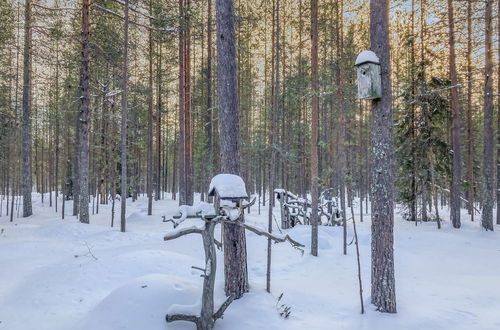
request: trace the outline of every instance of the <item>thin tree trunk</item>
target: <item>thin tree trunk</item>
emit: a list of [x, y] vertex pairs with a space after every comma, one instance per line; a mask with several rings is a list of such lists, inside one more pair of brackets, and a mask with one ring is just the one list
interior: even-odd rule
[[[213, 174], [214, 167], [213, 144], [213, 128], [212, 124], [213, 116], [212, 80], [212, 0], [208, 0], [208, 7], [207, 30], [207, 70], [206, 74], [207, 84], [207, 106], [205, 122], [205, 127], [207, 138], [207, 143], [208, 160], [207, 164], [208, 164], [207, 172], [208, 181], [212, 178]], [[207, 182], [207, 190], [208, 186], [209, 182]]]
[[461, 163], [461, 138], [460, 134], [461, 118], [461, 112], [458, 91], [458, 82], [456, 68], [455, 41], [454, 32], [454, 19], [453, 0], [448, 0], [448, 18], [449, 40], [449, 72], [451, 84], [452, 131], [453, 166], [452, 171], [451, 203], [450, 208], [450, 214], [452, 223], [454, 228], [460, 228], [460, 208], [461, 202], [460, 197]]
[[[147, 184], [148, 206], [148, 215], [152, 215], [152, 211], [153, 189], [152, 185], [153, 167], [153, 46], [152, 29], [149, 29], [148, 33], [149, 43], [149, 82], [148, 109], [148, 135], [147, 158]], [[152, 1], [150, 0], [149, 5], [149, 11], [152, 12]], [[152, 20], [150, 18], [150, 25], [152, 24]]]
[[336, 38], [338, 59], [337, 62], [336, 72], [337, 78], [337, 86], [338, 86], [336, 95], [338, 104], [339, 122], [340, 129], [338, 133], [338, 157], [339, 161], [338, 168], [338, 180], [340, 192], [340, 204], [342, 212], [343, 222], [342, 221], [343, 231], [343, 254], [347, 255], [347, 221], [346, 198], [346, 171], [347, 165], [346, 134], [345, 112], [344, 105], [344, 85], [342, 65], [343, 61], [343, 26], [342, 22], [343, 16], [343, 2], [341, 0], [337, 2], [337, 34]]
[[185, 203], [189, 205], [193, 204], [193, 175], [192, 152], [192, 123], [191, 100], [191, 34], [190, 29], [191, 21], [190, 23], [191, 15], [191, 0], [185, 0], [185, 7], [186, 11], [185, 22], [185, 49], [184, 53], [185, 59], [185, 65], [184, 86], [185, 90], [184, 94], [185, 100], [184, 99], [185, 111], [185, 137], [184, 141], [185, 145], [184, 161], [185, 169], [185, 196], [186, 198]]
[[60, 146], [60, 110], [59, 87], [59, 39], [56, 42], [56, 80], [55, 85], [56, 93], [55, 97], [56, 117], [55, 142], [55, 176], [54, 180], [55, 196], [55, 211], [57, 214], [58, 208], [58, 198], [60, 178], [59, 171]]
[[89, 57], [90, 11], [90, 0], [84, 0], [82, 10], [82, 26], [81, 75], [80, 80], [81, 96], [80, 98], [81, 102], [79, 114], [79, 118], [80, 140], [76, 142], [80, 144], [80, 160], [79, 164], [80, 196], [80, 222], [85, 223], [89, 223], [89, 105], [90, 101], [89, 96]]
[[311, 161], [311, 215], [311, 253], [314, 257], [318, 255], [318, 208], [319, 186], [318, 163], [318, 145], [319, 103], [319, 89], [318, 66], [318, 0], [310, 0], [311, 12], [311, 85], [312, 89], [311, 112], [311, 139], [310, 143]]
[[186, 132], [185, 89], [185, 35], [186, 17], [185, 0], [179, 0], [179, 56], [178, 54], [179, 60], [179, 139], [178, 148], [179, 190], [179, 205], [186, 204], [186, 170], [185, 166], [186, 140]]
[[[275, 38], [274, 46], [275, 46], [273, 62], [274, 69], [272, 102], [271, 119], [271, 129], [269, 139], [269, 143], [271, 152], [271, 156], [269, 174], [269, 194], [270, 198], [274, 198], [274, 192], [276, 165], [276, 149], [274, 145], [277, 140], [276, 124], [277, 118], [280, 89], [280, 77], [279, 73], [280, 49], [279, 37], [280, 33], [279, 6], [279, 1], [273, 1], [273, 19], [276, 23], [275, 32], [271, 38]], [[266, 283], [266, 288], [267, 292], [270, 292], [271, 275], [271, 249], [272, 243], [270, 238], [268, 238], [267, 247], [267, 260]], [[271, 201], [268, 205], [268, 232], [272, 233], [273, 213], [273, 204]]]
[[468, 211], [471, 217], [471, 221], [474, 221], [474, 207], [475, 191], [473, 163], [474, 159], [474, 131], [472, 113], [472, 90], [473, 86], [472, 81], [472, 28], [472, 1], [468, 1], [467, 10], [467, 88], [467, 175], [468, 191], [467, 195], [468, 205]]
[[121, 103], [121, 112], [122, 116], [121, 121], [121, 195], [121, 224], [120, 228], [121, 232], [125, 232], [126, 228], [126, 201], [128, 196], [127, 177], [127, 128], [128, 106], [128, 42], [129, 36], [128, 32], [129, 24], [129, 0], [125, 0], [124, 11], [124, 35], [123, 56], [124, 60], [123, 65], [123, 87]]
[[157, 202], [160, 198], [161, 186], [161, 134], [162, 100], [161, 96], [162, 92], [161, 88], [162, 80], [162, 69], [161, 65], [162, 61], [161, 43], [159, 43], [159, 47], [157, 63], [157, 95], [157, 113], [156, 136], [156, 155], [157, 159], [156, 173], [156, 190], [155, 199]]
[[485, 66], [484, 73], [485, 77], [484, 90], [484, 131], [483, 170], [484, 180], [483, 207], [481, 217], [482, 226], [487, 230], [493, 230], [493, 216], [494, 190], [493, 151], [493, 127], [492, 123], [493, 119], [493, 75], [492, 46], [492, 12], [493, 0], [486, 0], [485, 13]]
[[25, 16], [24, 39], [24, 52], [23, 75], [23, 101], [22, 106], [23, 110], [22, 121], [22, 183], [23, 205], [23, 217], [27, 217], [33, 214], [32, 210], [31, 193], [32, 189], [31, 152], [32, 139], [31, 132], [31, 43], [32, 39], [31, 26], [31, 19], [32, 9], [31, 0], [25, 0]]

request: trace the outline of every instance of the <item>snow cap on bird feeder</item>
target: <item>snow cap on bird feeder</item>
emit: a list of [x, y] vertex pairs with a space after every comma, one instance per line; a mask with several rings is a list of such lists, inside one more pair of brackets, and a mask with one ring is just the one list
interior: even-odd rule
[[248, 195], [246, 191], [245, 183], [240, 176], [231, 174], [218, 174], [212, 178], [211, 182], [209, 187], [208, 196], [213, 196], [217, 195], [221, 200], [232, 200], [234, 201], [242, 199], [248, 199]]
[[380, 66], [380, 61], [377, 55], [373, 51], [365, 50], [358, 55], [356, 59], [355, 65], [357, 68], [358, 99], [376, 99], [382, 97], [381, 71]]

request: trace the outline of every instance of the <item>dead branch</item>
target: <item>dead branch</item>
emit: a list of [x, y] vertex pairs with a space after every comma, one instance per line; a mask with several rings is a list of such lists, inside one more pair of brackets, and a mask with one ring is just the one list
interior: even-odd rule
[[252, 201], [247, 204], [243, 204], [242, 207], [242, 209], [245, 209], [250, 207], [254, 205], [256, 200], [255, 196]]
[[89, 251], [85, 254], [79, 255], [74, 255], [75, 258], [82, 257], [84, 256], [93, 258], [94, 260], [98, 260], [98, 259], [93, 253], [90, 247], [86, 241], [84, 241], [85, 244], [88, 250]]
[[[134, 5], [129, 4], [128, 6], [130, 10], [139, 14], [147, 18], [152, 19], [156, 19], [156, 18], [152, 16], [144, 9], [138, 7]], [[123, 1], [117, 0], [112, 0], [119, 4], [123, 6], [125, 6], [125, 4]]]
[[[481, 211], [479, 210], [471, 203], [466, 199], [461, 196], [460, 195], [460, 199], [464, 202], [471, 205], [478, 214], [481, 214]], [[450, 193], [450, 190], [442, 187], [436, 184], [434, 184], [434, 186], [445, 192]]]
[[192, 323], [198, 324], [200, 318], [194, 315], [180, 314], [173, 314], [171, 315], [167, 314], [166, 317], [166, 321], [169, 322], [179, 321], [183, 321], [194, 322]]
[[53, 8], [44, 6], [39, 4], [34, 3], [30, 4], [34, 7], [40, 8], [42, 9], [55, 11], [60, 10], [77, 10], [77, 8], [63, 7], [55, 7]]
[[197, 233], [195, 234], [202, 234], [204, 230], [195, 226], [191, 227], [184, 228], [177, 230], [173, 231], [169, 233], [164, 236], [164, 241], [166, 241], [178, 238], [185, 235]]
[[[140, 27], [147, 28], [145, 29], [161, 32], [173, 32], [177, 30], [174, 28], [163, 28], [159, 29], [152, 27], [152, 26], [139, 23], [132, 20], [129, 20], [130, 23]], [[94, 3], [93, 6], [106, 13], [110, 14], [123, 20], [124, 18], [123, 16], [113, 11]]]
[[234, 296], [232, 295], [230, 296], [229, 296], [219, 308], [216, 313], [213, 314], [213, 318], [214, 322], [218, 319], [223, 317], [223, 314], [229, 305], [233, 302], [234, 298]]
[[361, 314], [364, 314], [364, 308], [363, 293], [362, 284], [361, 273], [360, 258], [358, 240], [358, 239], [355, 220], [356, 219], [352, 218], [353, 222], [354, 235], [355, 241], [356, 250], [357, 258], [358, 276], [359, 290], [361, 309]]
[[278, 243], [287, 241], [295, 248], [303, 252], [302, 248], [306, 246], [294, 240], [287, 234], [281, 237], [274, 235], [266, 231], [261, 230], [248, 224], [238, 221], [231, 221], [219, 216], [218, 222], [221, 222], [233, 224], [240, 226], [260, 236], [264, 236]]
[[222, 250], [223, 246], [221, 242], [214, 238], [214, 242], [218, 249], [221, 250]]
[[174, 229], [180, 224], [173, 219], [166, 219], [165, 215], [164, 217], [163, 215], [163, 222], [167, 223], [168, 222], [172, 222], [173, 224]]

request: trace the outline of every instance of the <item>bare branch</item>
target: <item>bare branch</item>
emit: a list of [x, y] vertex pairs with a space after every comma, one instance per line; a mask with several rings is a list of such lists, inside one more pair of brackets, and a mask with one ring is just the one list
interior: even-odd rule
[[234, 300], [234, 296], [232, 295], [231, 294], [219, 308], [216, 313], [213, 314], [213, 318], [214, 322], [218, 319], [223, 317], [223, 314], [227, 308], [232, 302]]
[[283, 236], [279, 237], [272, 234], [266, 231], [261, 230], [248, 224], [238, 221], [229, 221], [221, 218], [220, 222], [222, 222], [234, 224], [242, 227], [260, 236], [264, 236], [276, 242], [277, 243], [288, 241], [293, 247], [298, 249], [302, 251], [303, 253], [302, 247], [306, 246], [294, 240], [287, 234]]
[[163, 215], [163, 222], [167, 223], [168, 222], [172, 222], [173, 224], [174, 229], [178, 227], [177, 226], [180, 224], [173, 219], [166, 219], [165, 215], [164, 217]]
[[223, 245], [222, 244], [221, 242], [214, 238], [214, 242], [218, 249], [221, 250], [222, 250]]
[[63, 7], [52, 7], [54, 8], [44, 6], [39, 4], [34, 3], [30, 4], [34, 7], [40, 8], [42, 9], [55, 11], [60, 10], [77, 10], [77, 8]]
[[194, 315], [178, 314], [173, 314], [171, 315], [167, 314], [166, 316], [166, 320], [167, 322], [182, 321], [187, 321], [192, 322], [196, 324], [198, 324], [199, 320], [199, 317]]
[[244, 209], [248, 208], [254, 205], [256, 200], [256, 197], [255, 197], [247, 204], [243, 204], [242, 207]]
[[[128, 5], [128, 6], [130, 10], [150, 19], [156, 19], [156, 18], [150, 15], [149, 12], [144, 9], [131, 4]], [[125, 5], [124, 1], [118, 0], [112, 0], [123, 6], [125, 6]]]
[[169, 233], [164, 236], [164, 241], [175, 239], [182, 236], [195, 233], [198, 234], [202, 234], [203, 230], [203, 229], [194, 226], [185, 228], [173, 231]]
[[[130, 23], [140, 27], [147, 28], [145, 29], [161, 32], [173, 32], [177, 30], [174, 28], [164, 28], [158, 29], [153, 27], [149, 25], [142, 24], [138, 22], [131, 20], [129, 20]], [[94, 3], [93, 6], [97, 8], [102, 11], [117, 17], [123, 20], [124, 18], [123, 16], [111, 10]]]
[[[95, 260], [99, 260], [98, 259], [93, 253], [91, 249], [91, 248], [85, 240], [84, 242], [88, 250], [89, 251], [85, 254], [79, 255], [74, 255], [75, 258], [86, 256], [84, 257], [90, 257]], [[3, 229], [2, 230], [3, 232]]]

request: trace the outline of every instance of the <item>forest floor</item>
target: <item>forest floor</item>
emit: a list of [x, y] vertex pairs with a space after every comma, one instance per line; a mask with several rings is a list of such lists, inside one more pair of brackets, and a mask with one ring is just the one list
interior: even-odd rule
[[[321, 226], [319, 232], [319, 258], [309, 255], [310, 231], [309, 226], [298, 226], [286, 232], [293, 238], [307, 246], [303, 255], [287, 243], [274, 244], [272, 262], [272, 295], [265, 292], [267, 239], [247, 232], [248, 268], [251, 291], [230, 306], [222, 319], [216, 322], [216, 329], [234, 330], [259, 329], [486, 329], [500, 329], [500, 226], [495, 227], [495, 233], [480, 230], [479, 221], [471, 222], [464, 211], [462, 228], [456, 230], [445, 220], [440, 231], [434, 222], [414, 224], [403, 220], [396, 213], [395, 226], [395, 268], [398, 313], [394, 315], [377, 313], [370, 303], [370, 216], [364, 215], [364, 222], [358, 224], [366, 314], [360, 314], [355, 245], [349, 245], [347, 257], [342, 254], [342, 228]], [[25, 219], [15, 218], [11, 224], [3, 211], [0, 222], [0, 329], [19, 330], [127, 329], [131, 330], [194, 329], [194, 324], [179, 322], [166, 324], [165, 313], [172, 304], [194, 304], [200, 297], [202, 280], [199, 272], [190, 266], [204, 266], [201, 238], [196, 234], [164, 243], [163, 235], [172, 230], [172, 223], [162, 223], [162, 215], [173, 215], [178, 202], [170, 200], [154, 202], [152, 216], [147, 216], [147, 199], [127, 203], [127, 233], [119, 232], [119, 202], [116, 207], [115, 228], [110, 228], [110, 205], [100, 205], [99, 214], [91, 215], [90, 225], [80, 224], [75, 217], [69, 216], [64, 220], [49, 207], [47, 195], [43, 206], [39, 194], [34, 194], [34, 216]], [[266, 206], [259, 214], [255, 205], [245, 221], [263, 228], [267, 227]], [[223, 281], [222, 252], [218, 251], [218, 263], [216, 287], [217, 304], [223, 301]], [[280, 318], [278, 308], [282, 303], [292, 308], [289, 319]], [[180, 226], [190, 226], [198, 220], [188, 220]], [[352, 224], [349, 224], [348, 238], [352, 240]], [[277, 299], [283, 292], [283, 298], [278, 304]], [[215, 237], [221, 237], [219, 227]], [[65, 208], [71, 211], [71, 202]], [[359, 209], [355, 214], [359, 221]]]

